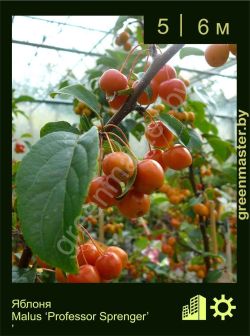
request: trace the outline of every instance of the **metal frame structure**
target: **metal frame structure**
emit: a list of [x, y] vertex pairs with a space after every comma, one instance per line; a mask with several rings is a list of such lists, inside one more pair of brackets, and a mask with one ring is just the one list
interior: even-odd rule
[[[72, 66], [72, 70], [82, 61], [84, 57], [88, 56], [99, 57], [103, 55], [94, 51], [99, 44], [110, 34], [112, 33], [112, 29], [109, 31], [100, 30], [100, 29], [89, 28], [82, 26], [59, 21], [46, 19], [44, 18], [29, 16], [22, 16], [34, 20], [38, 20], [53, 24], [60, 26], [67, 26], [85, 30], [90, 30], [102, 33], [103, 35], [95, 44], [90, 51], [86, 51], [75, 49], [70, 49], [62, 47], [50, 45], [42, 43], [35, 43], [13, 39], [12, 42], [14, 44], [18, 44], [39, 49], [40, 48], [55, 50], [59, 52], [66, 52], [84, 55], [82, 59], [78, 60], [76, 64]], [[232, 79], [236, 79], [236, 76], [228, 75], [223, 74], [215, 70], [208, 71], [204, 71], [182, 67], [177, 67], [181, 70], [188, 72], [196, 73], [197, 75], [192, 78], [191, 81], [192, 84], [203, 79], [214, 76], [223, 77]], [[73, 105], [70, 101], [56, 100], [50, 100], [46, 99], [48, 95], [55, 87], [49, 87], [43, 98], [39, 99], [34, 99], [33, 103], [37, 104], [32, 111], [36, 110], [39, 105], [43, 103], [48, 104]], [[230, 60], [219, 70], [223, 70], [235, 64], [235, 60]], [[231, 116], [221, 115], [215, 114], [214, 117], [229, 119], [235, 119]], [[65, 80], [68, 75], [67, 73], [61, 77], [61, 81]], [[14, 16], [11, 21], [14, 22]]]

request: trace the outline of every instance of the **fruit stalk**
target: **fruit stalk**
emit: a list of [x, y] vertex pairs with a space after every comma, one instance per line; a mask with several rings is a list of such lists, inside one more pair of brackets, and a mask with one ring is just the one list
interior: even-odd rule
[[198, 196], [197, 190], [195, 182], [193, 167], [192, 163], [189, 167], [189, 176], [190, 182], [192, 186], [193, 191], [196, 197], [197, 196]]
[[110, 130], [113, 128], [112, 124], [117, 125], [132, 111], [133, 111], [136, 105], [137, 99], [150, 83], [153, 78], [164, 65], [182, 48], [183, 48], [184, 44], [175, 44], [170, 47], [161, 55], [157, 55], [151, 65], [148, 69], [145, 74], [138, 83], [134, 89], [134, 92], [130, 96], [125, 103], [117, 113], [113, 115], [110, 119], [106, 124], [106, 131]]
[[99, 222], [99, 241], [104, 242], [104, 213], [103, 209], [99, 208], [99, 214], [98, 212]]
[[[204, 221], [200, 221], [200, 228], [203, 240], [204, 252], [209, 252], [209, 241], [207, 236], [206, 227], [206, 223]], [[204, 257], [205, 265], [206, 263], [206, 268], [207, 272], [209, 271], [210, 267], [210, 260], [209, 256], [205, 256], [207, 257]], [[200, 217], [202, 217], [201, 215]]]
[[228, 273], [231, 283], [232, 281], [232, 273], [233, 275], [232, 266], [232, 251], [231, 247], [230, 232], [230, 226], [228, 220], [226, 220], [226, 232], [225, 236], [226, 252], [226, 272]]

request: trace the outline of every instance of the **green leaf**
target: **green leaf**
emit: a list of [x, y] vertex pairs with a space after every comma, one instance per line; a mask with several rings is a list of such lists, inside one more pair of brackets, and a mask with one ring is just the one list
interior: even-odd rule
[[12, 212], [12, 227], [15, 228], [17, 223], [17, 216], [16, 212]]
[[237, 182], [237, 168], [232, 166], [233, 167], [223, 167], [223, 176], [228, 182], [232, 184], [236, 184]]
[[98, 64], [96, 65], [103, 65], [109, 68], [119, 68], [120, 62], [116, 59], [113, 58], [109, 56], [104, 55], [106, 56], [103, 56], [99, 57], [96, 63]]
[[127, 16], [119, 16], [119, 17], [116, 22], [114, 27], [113, 30], [114, 33], [118, 33], [116, 32], [121, 29], [126, 21], [131, 17]]
[[223, 221], [227, 219], [229, 217], [233, 215], [234, 215], [234, 211], [228, 211], [224, 212], [221, 216], [221, 221]]
[[87, 72], [85, 72], [89, 79], [91, 79], [96, 78], [101, 76], [102, 72], [101, 70], [95, 68], [93, 69], [89, 69], [85, 71]]
[[21, 95], [23, 96], [19, 96], [19, 97], [14, 99], [15, 103], [26, 102], [33, 102], [36, 100], [32, 97], [27, 95]]
[[154, 205], [158, 205], [166, 202], [166, 195], [157, 193], [157, 195], [156, 193], [153, 197], [153, 203]]
[[88, 118], [84, 115], [83, 114], [80, 118], [80, 130], [84, 132], [88, 131], [92, 126]]
[[231, 143], [223, 140], [216, 136], [207, 134], [204, 134], [204, 136], [207, 140], [210, 145], [213, 149], [214, 151], [214, 155], [219, 162], [222, 163], [226, 161], [231, 155], [231, 154], [235, 152], [235, 151]]
[[29, 153], [23, 159], [17, 174], [17, 182], [18, 212], [22, 229], [26, 243], [30, 246], [34, 254], [39, 256], [45, 262], [55, 267], [59, 267], [66, 272], [77, 273], [77, 265], [75, 255], [76, 251], [77, 225], [76, 220], [80, 213], [82, 205], [86, 197], [89, 185], [96, 172], [99, 142], [97, 127], [92, 127], [88, 132], [80, 136], [72, 133], [62, 131], [48, 134], [42, 138], [34, 145]]
[[124, 125], [128, 132], [132, 133], [139, 142], [141, 138], [145, 131], [145, 130], [144, 126], [142, 122], [138, 122], [135, 120], [131, 118], [126, 118], [123, 122]]
[[141, 250], [146, 248], [148, 246], [149, 242], [149, 240], [145, 237], [141, 237], [137, 239], [134, 243], [134, 244], [137, 248], [141, 249]]
[[203, 157], [196, 157], [198, 158], [194, 158], [193, 162], [193, 166], [194, 168], [202, 166], [202, 165], [207, 163], [206, 159]]
[[21, 135], [21, 138], [32, 138], [32, 134], [28, 133], [25, 133]]
[[141, 139], [141, 138], [143, 135], [145, 131], [145, 128], [143, 124], [138, 123], [136, 126], [131, 132], [139, 142]]
[[14, 111], [12, 112], [17, 116], [19, 114], [20, 114], [28, 120], [29, 120], [29, 118], [24, 111], [20, 110], [21, 109], [17, 109]]
[[[136, 168], [135, 169], [133, 176], [128, 180], [128, 182], [126, 184], [125, 188], [121, 194], [117, 197], [115, 198], [119, 200], [123, 198], [128, 192], [132, 187], [135, 181], [137, 174], [137, 168]], [[135, 167], [136, 167], [137, 167], [137, 162], [132, 158], [134, 162]]]
[[[103, 154], [106, 155], [112, 152], [112, 150], [111, 150], [109, 142], [106, 140], [104, 140], [102, 146], [103, 150]], [[114, 147], [116, 151], [124, 151], [126, 150], [125, 145], [123, 148], [118, 142], [114, 140], [112, 140], [113, 147]]]
[[190, 200], [188, 202], [189, 207], [195, 206], [194, 205], [202, 202], [203, 201], [203, 197], [201, 196], [197, 197], [194, 197], [190, 198]]
[[218, 131], [217, 127], [213, 124], [209, 122], [210, 128], [210, 133], [211, 131], [214, 135], [218, 135]]
[[12, 175], [15, 175], [17, 172], [20, 166], [21, 162], [22, 161], [14, 161], [12, 164]]
[[212, 270], [214, 271], [209, 271], [206, 277], [206, 282], [214, 282], [220, 278], [222, 274], [223, 273], [219, 270]]
[[46, 135], [53, 132], [63, 131], [72, 133], [79, 134], [79, 133], [78, 129], [72, 126], [67, 122], [63, 121], [59, 121], [57, 122], [50, 122], [46, 124], [41, 128], [40, 132], [40, 136], [41, 138]]
[[179, 55], [180, 59], [183, 59], [184, 57], [193, 55], [198, 56], [203, 56], [204, 54], [204, 53], [201, 49], [192, 47], [185, 47], [181, 49]]
[[83, 85], [79, 84], [75, 84], [63, 88], [54, 92], [53, 92], [49, 95], [53, 98], [57, 95], [59, 94], [70, 95], [76, 98], [80, 101], [86, 104], [91, 110], [95, 112], [95, 113], [99, 118], [100, 107], [97, 99], [95, 95], [84, 87]]
[[143, 30], [142, 30], [141, 26], [138, 25], [136, 31], [136, 37], [138, 44], [143, 44], [144, 42]]
[[22, 142], [24, 142], [29, 149], [30, 149], [32, 145], [31, 144], [29, 141], [25, 140]]
[[215, 196], [215, 189], [213, 188], [207, 188], [205, 191], [206, 195], [209, 200], [214, 200]]
[[188, 130], [186, 126], [178, 120], [170, 115], [169, 114], [161, 113], [159, 116], [160, 118], [169, 129], [179, 140], [184, 146], [188, 145], [190, 138]]
[[193, 129], [189, 129], [190, 140], [189, 141], [187, 147], [191, 149], [192, 150], [200, 150], [202, 146], [202, 140], [199, 134]]
[[30, 268], [18, 268], [17, 266], [13, 266], [12, 269], [12, 282], [15, 283], [33, 283], [35, 282], [36, 274], [36, 267]]
[[206, 104], [202, 102], [198, 101], [188, 100], [188, 105], [192, 108], [195, 113], [197, 119], [197, 116], [201, 116], [204, 117], [205, 115], [205, 110]]
[[63, 81], [59, 83], [58, 88], [61, 89], [65, 87], [70, 85], [70, 84], [69, 80], [63, 80]]

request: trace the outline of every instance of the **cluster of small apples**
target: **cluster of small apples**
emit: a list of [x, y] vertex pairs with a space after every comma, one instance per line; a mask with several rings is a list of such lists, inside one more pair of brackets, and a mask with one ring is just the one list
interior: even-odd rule
[[[193, 207], [193, 211], [194, 211], [196, 215], [195, 222], [193, 223], [198, 224], [199, 224], [200, 220], [199, 217], [203, 217], [203, 220], [209, 217], [211, 214], [210, 206], [209, 201], [205, 201], [204, 203], [199, 203], [194, 205]], [[215, 199], [214, 198], [215, 206], [214, 213], [215, 221], [218, 221], [220, 217], [221, 213], [221, 204]]]
[[163, 104], [157, 104], [155, 105], [154, 105], [146, 110], [147, 111], [147, 115], [148, 114], [153, 118], [158, 116], [161, 111], [162, 113], [165, 109], [165, 105]]
[[[162, 242], [162, 248], [161, 246], [162, 253], [166, 254], [168, 257], [169, 261], [169, 265], [170, 269], [174, 271], [178, 269], [183, 270], [184, 268], [184, 262], [182, 261], [176, 261], [174, 257], [175, 251], [176, 241], [177, 241], [175, 236], [171, 236]], [[172, 218], [173, 223], [177, 222], [178, 221], [178, 226], [177, 226], [178, 228], [180, 224], [180, 220], [179, 222], [176, 218]]]
[[124, 31], [122, 32], [116, 37], [115, 42], [117, 46], [123, 46], [123, 49], [126, 51], [130, 51], [132, 47], [132, 45], [129, 40], [130, 38], [130, 33], [129, 35], [128, 31]]
[[[148, 164], [144, 167], [142, 173], [137, 173], [133, 188], [121, 200], [117, 200], [117, 197], [122, 193], [121, 183], [126, 184], [135, 172], [136, 167], [135, 164], [129, 155], [123, 152], [112, 152], [105, 156], [102, 163], [102, 168], [104, 175], [95, 178], [90, 185], [88, 195], [88, 201], [96, 204], [103, 209], [116, 205], [123, 215], [129, 218], [135, 218], [144, 215], [149, 210], [150, 204], [149, 196], [144, 193], [145, 189], [141, 189], [138, 185], [138, 182], [145, 169], [149, 168]], [[141, 167], [141, 162], [137, 165]], [[141, 169], [137, 167], [138, 171], [141, 171]]]
[[21, 143], [17, 142], [16, 141], [15, 147], [15, 149], [14, 147], [16, 153], [25, 153], [26, 149], [25, 145]]
[[[102, 168], [104, 175], [95, 178], [90, 185], [88, 195], [88, 202], [93, 202], [103, 209], [115, 205], [116, 205], [123, 216], [130, 218], [136, 218], [142, 216], [147, 213], [150, 207], [150, 200], [149, 195], [161, 188], [164, 182], [164, 171], [169, 167], [178, 170], [188, 167], [192, 162], [192, 158], [190, 152], [184, 147], [180, 145], [174, 145], [165, 151], [158, 149], [151, 150], [145, 155], [144, 159], [136, 164], [127, 153], [121, 152], [113, 152], [106, 155], [103, 160], [102, 164]], [[135, 174], [136, 169], [136, 176], [132, 187], [123, 198], [117, 200], [122, 190], [120, 182], [127, 183], [130, 178]], [[151, 138], [151, 124], [146, 131], [146, 136], [152, 142], [156, 141], [154, 137]], [[167, 135], [170, 131], [161, 123], [161, 127], [167, 130]], [[165, 138], [163, 134], [162, 140], [165, 145]], [[154, 124], [152, 129], [155, 129]]]
[[222, 258], [220, 257], [213, 257], [215, 258], [210, 258], [210, 265], [211, 265], [210, 267], [215, 270], [219, 268], [219, 267], [222, 268], [223, 268], [223, 263], [224, 263]]
[[128, 261], [128, 256], [126, 252], [122, 249], [116, 246], [111, 246], [107, 247], [90, 241], [86, 243], [79, 245], [77, 253], [77, 259], [79, 267], [79, 271], [78, 274], [67, 274], [67, 283], [94, 283], [107, 282], [114, 279], [119, 277], [121, 273], [122, 269], [124, 269]]
[[74, 112], [78, 115], [82, 115], [80, 116], [85, 115], [87, 117], [88, 117], [92, 114], [92, 110], [82, 102], [78, 102], [78, 103], [74, 108]]
[[[150, 145], [157, 148], [151, 150], [145, 155], [144, 159], [152, 159], [158, 162], [162, 167], [164, 171], [168, 168], [176, 170], [181, 170], [188, 167], [192, 164], [192, 156], [187, 148], [179, 144], [172, 145], [173, 139], [174, 141], [174, 136], [164, 124], [162, 121], [152, 121], [147, 127], [145, 131], [145, 135]], [[167, 148], [167, 150], [162, 150]]]
[[[91, 181], [87, 200], [96, 204], [103, 209], [111, 206], [116, 205], [123, 216], [130, 218], [136, 218], [142, 216], [147, 213], [150, 207], [150, 200], [149, 195], [160, 188], [164, 182], [164, 172], [168, 167], [178, 171], [191, 165], [192, 161], [192, 156], [186, 147], [178, 144], [170, 146], [172, 144], [174, 137], [173, 133], [166, 127], [162, 121], [152, 121], [146, 128], [145, 135], [149, 143], [155, 148], [146, 153], [144, 159], [136, 164], [127, 153], [121, 152], [113, 152], [105, 156], [102, 162], [102, 170], [104, 174]], [[127, 78], [120, 71], [113, 69], [109, 69], [103, 73], [99, 81], [100, 88], [109, 96], [114, 96], [117, 91], [125, 89], [128, 84]], [[174, 69], [167, 64], [158, 72], [153, 81], [159, 85], [169, 82], [168, 77], [173, 78], [176, 74]], [[137, 173], [132, 187], [123, 198], [119, 199], [119, 195], [121, 195], [121, 182], [125, 184]], [[156, 99], [149, 98], [145, 91], [137, 100], [143, 104], [151, 103]], [[110, 104], [115, 102], [120, 102], [120, 99], [126, 99], [126, 96], [117, 96]]]
[[172, 217], [169, 222], [172, 228], [175, 228], [173, 229], [178, 230], [181, 225], [182, 220], [181, 217]]
[[198, 203], [193, 206], [193, 208], [194, 212], [198, 215], [200, 216], [207, 217], [210, 215], [210, 208], [208, 203], [204, 204], [202, 203]]
[[138, 261], [137, 261], [133, 263], [130, 262], [128, 263], [126, 268], [127, 268], [129, 276], [133, 279], [143, 278], [146, 282], [150, 282], [156, 277], [156, 273], [145, 265]]
[[205, 58], [208, 64], [212, 67], [219, 67], [226, 63], [228, 59], [230, 51], [233, 55], [237, 56], [237, 45], [235, 44], [211, 44], [206, 48], [205, 53]]
[[168, 208], [167, 214], [168, 220], [169, 225], [172, 229], [177, 230], [179, 229], [182, 223], [186, 218], [186, 217], [183, 213], [183, 211], [179, 208], [175, 206], [177, 205], [173, 205], [173, 206]]
[[206, 266], [201, 264], [190, 264], [187, 268], [189, 272], [195, 272], [197, 277], [201, 279], [204, 279], [206, 276]]
[[187, 111], [180, 112], [175, 110], [171, 110], [167, 113], [170, 115], [174, 117], [180, 121], [184, 122], [193, 123], [195, 119], [195, 115], [194, 112], [185, 112]]
[[162, 248], [161, 246], [162, 252], [162, 253], [166, 254], [170, 258], [172, 258], [174, 255], [175, 250], [176, 238], [174, 236], [170, 236], [170, 237], [166, 239], [168, 240], [162, 242]]
[[113, 234], [115, 233], [119, 233], [123, 230], [124, 226], [124, 224], [122, 223], [108, 223], [104, 225], [104, 232], [107, 233]]
[[202, 177], [206, 176], [210, 176], [212, 175], [212, 171], [210, 166], [206, 167], [207, 166], [201, 166], [200, 172]]
[[[176, 71], [172, 66], [165, 64], [159, 71], [151, 81], [148, 87], [148, 89], [141, 93], [137, 100], [138, 103], [142, 105], [149, 105], [155, 102], [158, 96], [166, 103], [171, 106], [176, 107], [180, 105], [185, 101], [186, 97], [186, 87], [182, 80], [176, 78]], [[128, 78], [121, 72], [115, 69], [109, 69], [104, 72], [100, 78], [99, 83], [101, 89], [105, 92], [108, 99], [109, 105], [114, 109], [118, 109], [122, 107], [128, 98], [128, 95], [126, 94], [121, 95], [117, 94], [118, 91], [125, 90], [129, 88]], [[133, 82], [132, 87], [135, 89], [138, 84], [137, 80]]]
[[161, 192], [166, 194], [168, 198], [170, 203], [174, 204], [178, 204], [182, 201], [189, 197], [191, 194], [190, 190], [188, 189], [182, 189], [175, 187], [171, 187], [170, 185], [165, 183], [159, 190]]

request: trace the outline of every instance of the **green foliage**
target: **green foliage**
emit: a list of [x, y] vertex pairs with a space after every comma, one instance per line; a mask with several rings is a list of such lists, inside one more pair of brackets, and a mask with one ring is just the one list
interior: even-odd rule
[[137, 26], [136, 33], [136, 38], [139, 44], [142, 44], [144, 41], [143, 32], [141, 26]]
[[183, 59], [184, 57], [191, 56], [203, 56], [204, 54], [204, 53], [201, 49], [193, 47], [183, 47], [180, 51], [179, 55], [180, 59]]
[[135, 246], [140, 249], [144, 249], [148, 246], [149, 242], [147, 238], [143, 237], [139, 237], [134, 243]]
[[27, 115], [23, 110], [19, 109], [18, 104], [24, 102], [33, 102], [34, 100], [34, 98], [30, 96], [26, 95], [22, 95], [18, 97], [15, 97], [15, 91], [13, 88], [12, 93], [12, 133], [14, 133], [16, 128], [15, 126], [14, 119], [16, 117], [19, 115], [21, 115], [27, 119], [29, 119]]
[[195, 113], [195, 117], [194, 126], [199, 129], [202, 133], [207, 133], [211, 132], [216, 135], [218, 134], [218, 131], [215, 125], [209, 122], [206, 118], [205, 110], [206, 106], [207, 105], [199, 101], [194, 101], [188, 100], [187, 103], [188, 107]]
[[188, 145], [190, 138], [190, 136], [187, 127], [182, 123], [175, 118], [170, 115], [164, 113], [160, 113], [160, 118], [173, 134], [178, 137], [178, 139], [184, 146]]
[[87, 116], [83, 115], [80, 117], [80, 121], [79, 128], [81, 132], [85, 132], [89, 130], [92, 126], [92, 125]]
[[61, 131], [48, 134], [42, 138], [34, 145], [29, 153], [24, 158], [18, 171], [17, 178], [18, 211], [25, 239], [34, 253], [47, 263], [53, 266], [59, 267], [65, 271], [73, 273], [77, 272], [77, 266], [75, 258], [75, 249], [77, 230], [75, 219], [80, 214], [81, 206], [86, 196], [89, 184], [94, 175], [96, 170], [99, 140], [97, 130], [94, 126], [90, 131], [80, 136], [69, 132], [65, 132]]
[[32, 97], [27, 95], [22, 95], [18, 97], [13, 100], [13, 104], [17, 104], [23, 102], [33, 102], [36, 100]]
[[216, 159], [221, 163], [225, 162], [231, 155], [231, 154], [235, 153], [235, 150], [231, 143], [227, 141], [222, 140], [220, 137], [213, 135], [207, 134], [202, 135], [206, 138], [209, 144], [213, 149], [214, 150], [213, 154]]
[[191, 151], [193, 150], [197, 150], [197, 151], [201, 150], [202, 146], [202, 139], [198, 132], [193, 129], [189, 129], [189, 133], [190, 139], [187, 145], [187, 146]]
[[214, 271], [209, 271], [206, 277], [206, 282], [215, 282], [221, 277], [222, 273], [220, 270], [212, 270]]
[[95, 112], [95, 113], [99, 118], [100, 107], [97, 99], [95, 95], [90, 91], [80, 84], [75, 84], [70, 86], [64, 87], [61, 89], [51, 93], [50, 95], [53, 99], [58, 94], [68, 95], [72, 96], [76, 98], [80, 101], [86, 104], [91, 110]]
[[63, 121], [59, 121], [57, 122], [50, 122], [46, 124], [41, 128], [40, 132], [40, 136], [41, 138], [46, 135], [53, 132], [63, 131], [67, 132], [71, 132], [77, 134], [79, 134], [79, 130], [76, 128], [72, 126], [67, 122]]
[[25, 133], [21, 135], [21, 138], [32, 138], [32, 134], [28, 133]]
[[144, 127], [143, 123], [131, 118], [126, 118], [123, 122], [124, 126], [129, 133], [133, 134], [138, 141], [140, 141], [140, 140], [143, 135], [145, 131], [145, 127]]
[[[123, 191], [122, 191], [121, 195], [120, 195], [116, 198], [119, 200], [123, 198], [128, 192], [132, 187], [135, 181], [137, 174], [137, 169], [135, 169], [135, 171], [133, 175], [126, 184], [126, 185]], [[135, 167], [136, 165], [135, 161], [134, 159]]]
[[142, 22], [143, 18], [142, 16], [119, 16], [113, 29], [114, 34], [116, 34], [120, 29], [124, 27], [125, 24], [128, 20], [135, 19]]

